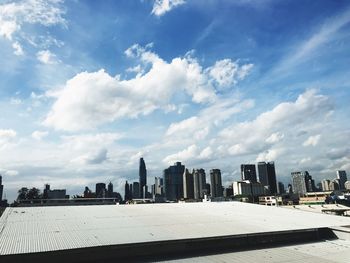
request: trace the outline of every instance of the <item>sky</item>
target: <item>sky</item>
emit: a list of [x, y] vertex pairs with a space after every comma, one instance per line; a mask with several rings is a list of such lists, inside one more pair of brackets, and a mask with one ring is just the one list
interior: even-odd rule
[[148, 185], [153, 184], [155, 176], [162, 176], [163, 169], [180, 160], [188, 169], [205, 168], [208, 176], [210, 169], [221, 168], [224, 186], [240, 179], [240, 164], [274, 160], [278, 182], [290, 183], [290, 172], [307, 170], [317, 181], [335, 178], [337, 170], [345, 170], [350, 174], [350, 79], [350, 1], [284, 0], [142, 0], [100, 1], [26, 0], [12, 1], [0, 0], [0, 170], [7, 199], [14, 200], [21, 186], [42, 188], [48, 182], [53, 189], [67, 188], [69, 194], [82, 194], [85, 185], [94, 190], [95, 183], [111, 181], [122, 194], [125, 181], [137, 181], [139, 157], [144, 157], [148, 174]]

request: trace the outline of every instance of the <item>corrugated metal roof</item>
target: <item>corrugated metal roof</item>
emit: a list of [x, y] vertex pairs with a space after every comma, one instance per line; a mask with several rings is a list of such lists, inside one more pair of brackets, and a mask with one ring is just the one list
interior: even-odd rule
[[342, 263], [348, 263], [350, 258], [350, 241], [342, 240], [337, 240], [333, 241], [317, 242], [307, 244], [261, 249], [246, 251], [226, 253], [205, 256], [193, 257], [182, 259], [166, 261], [161, 261], [164, 262], [175, 263], [180, 262], [187, 263], [185, 262], [202, 263], [215, 263], [219, 262], [222, 263], [226, 262], [231, 263], [242, 263], [240, 262], [249, 263], [281, 263], [279, 262], [288, 263], [297, 263], [301, 262], [306, 263], [329, 263], [333, 262]]
[[68, 206], [46, 207], [8, 208], [0, 219], [0, 255], [37, 252], [77, 248], [143, 242], [207, 237], [287, 230], [350, 225], [350, 218], [291, 210], [278, 207], [272, 207], [235, 202], [189, 203], [100, 206]]

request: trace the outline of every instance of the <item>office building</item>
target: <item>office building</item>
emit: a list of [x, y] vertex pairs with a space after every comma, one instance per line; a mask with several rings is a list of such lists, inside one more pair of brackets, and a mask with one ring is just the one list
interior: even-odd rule
[[341, 190], [345, 189], [345, 182], [347, 181], [347, 177], [346, 172], [345, 170], [339, 170], [335, 173], [337, 173], [337, 179], [339, 179], [339, 186]]
[[154, 196], [163, 196], [164, 194], [163, 182], [163, 178], [159, 177], [155, 177], [155, 181], [154, 188], [153, 192]]
[[124, 200], [127, 201], [131, 199], [132, 199], [130, 195], [130, 187], [128, 181], [125, 182], [125, 187]]
[[346, 181], [344, 185], [345, 185], [345, 189], [348, 190], [350, 190], [350, 181]]
[[147, 184], [147, 172], [145, 162], [143, 158], [140, 158], [139, 167], [139, 180], [140, 194], [144, 199], [147, 194], [147, 191], [145, 187]]
[[332, 180], [329, 184], [329, 191], [333, 191], [342, 189], [340, 187], [340, 181], [339, 179], [336, 179]]
[[270, 195], [276, 195], [278, 191], [277, 190], [277, 185], [276, 178], [275, 167], [274, 162], [259, 162], [258, 165], [259, 180], [261, 184], [268, 187]]
[[176, 162], [175, 164], [164, 170], [163, 174], [164, 182], [164, 188], [166, 199], [170, 201], [175, 201], [180, 199], [183, 198], [184, 194], [183, 189], [183, 175], [185, 170], [185, 166], [180, 163], [182, 162]]
[[104, 183], [97, 183], [95, 189], [96, 198], [105, 198], [106, 196], [106, 184]]
[[194, 183], [194, 198], [198, 200], [199, 199], [203, 199], [205, 194], [207, 194], [206, 183], [206, 177], [205, 170], [203, 169], [197, 169], [193, 171]]
[[140, 191], [140, 186], [139, 182], [133, 182], [132, 189], [132, 197], [133, 199], [137, 199], [141, 198]]
[[257, 182], [256, 169], [255, 164], [241, 164], [241, 180], [244, 181], [248, 180], [252, 182]]
[[240, 196], [247, 196], [245, 197], [251, 196], [255, 197], [256, 196], [260, 196], [265, 194], [265, 188], [261, 183], [257, 182], [255, 183], [248, 180], [244, 181], [239, 181], [233, 182], [232, 189], [233, 187], [233, 195], [235, 196], [239, 195]]
[[325, 179], [321, 181], [321, 185], [322, 191], [330, 191], [330, 180], [326, 179]]
[[194, 199], [194, 174], [190, 172], [189, 171], [188, 169], [185, 169], [183, 176], [183, 184], [184, 198], [187, 199]]
[[110, 182], [107, 187], [107, 197], [110, 198], [114, 197], [113, 186], [114, 185]]
[[306, 172], [292, 172], [291, 175], [292, 179], [292, 183], [293, 193], [297, 194], [302, 195], [308, 192], [312, 192], [315, 191], [315, 185], [311, 175], [309, 175], [308, 171], [304, 171]]
[[0, 174], [0, 202], [1, 204], [3, 193], [3, 188], [2, 181], [2, 177]]
[[221, 177], [221, 173], [220, 169], [213, 169], [211, 170], [210, 171], [211, 189], [211, 196], [214, 197], [221, 197], [223, 196], [222, 181]]
[[278, 182], [278, 194], [284, 194], [285, 192], [285, 188], [283, 183], [282, 182]]

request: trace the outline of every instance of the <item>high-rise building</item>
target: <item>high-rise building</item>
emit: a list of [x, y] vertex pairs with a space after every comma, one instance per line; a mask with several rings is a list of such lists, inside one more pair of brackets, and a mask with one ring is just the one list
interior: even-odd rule
[[255, 183], [257, 182], [256, 169], [255, 164], [241, 164], [241, 177], [242, 181], [244, 181], [248, 180]]
[[277, 187], [276, 178], [275, 167], [274, 162], [259, 162], [258, 165], [259, 180], [261, 184], [268, 187], [270, 194], [275, 195], [277, 194]]
[[132, 189], [132, 195], [133, 199], [137, 199], [141, 198], [140, 190], [140, 186], [139, 182], [133, 182]]
[[159, 177], [155, 177], [154, 191], [154, 195], [157, 196], [162, 196], [164, 195], [163, 182], [163, 178]]
[[194, 174], [189, 172], [188, 168], [187, 170], [186, 168], [183, 175], [183, 184], [184, 198], [187, 199], [194, 199]]
[[347, 177], [346, 172], [345, 170], [339, 170], [335, 173], [337, 173], [337, 179], [339, 179], [339, 185], [341, 190], [344, 189], [345, 189], [345, 182], [347, 181]]
[[106, 187], [105, 183], [97, 183], [95, 188], [96, 198], [105, 198], [106, 196]]
[[220, 169], [213, 169], [211, 170], [210, 171], [211, 189], [211, 196], [214, 197], [222, 197], [223, 195], [222, 182], [221, 177], [221, 173]]
[[2, 181], [2, 177], [0, 174], [0, 202], [1, 204], [3, 193], [3, 188]]
[[233, 182], [232, 186], [233, 188], [233, 192], [234, 196], [240, 195], [243, 196], [247, 197], [248, 196], [257, 196], [264, 195], [265, 193], [265, 189], [263, 185], [263, 184], [257, 182], [255, 183], [248, 180], [244, 181], [237, 181]]
[[306, 171], [304, 172], [292, 172], [291, 175], [292, 179], [293, 193], [304, 195], [306, 192], [311, 192], [315, 191], [315, 185], [311, 175]]
[[140, 193], [142, 197], [145, 197], [147, 193], [147, 190], [145, 193], [145, 187], [147, 184], [147, 172], [145, 162], [143, 158], [141, 156], [139, 164], [139, 181]]
[[331, 191], [340, 190], [340, 181], [339, 179], [336, 179], [332, 180], [329, 184], [329, 190]]
[[205, 170], [201, 168], [202, 169], [197, 169], [193, 171], [194, 183], [194, 198], [197, 199], [203, 199], [205, 194], [207, 194], [206, 183], [206, 177]]
[[126, 180], [125, 185], [124, 200], [127, 201], [131, 199], [130, 196], [130, 190], [128, 180], [127, 182]]
[[322, 180], [321, 183], [322, 191], [330, 191], [330, 180], [326, 179], [324, 180]]
[[346, 190], [350, 190], [350, 181], [346, 181], [345, 184], [345, 188]]
[[278, 182], [278, 193], [280, 194], [284, 194], [285, 192], [285, 188], [283, 183], [282, 182]]
[[107, 197], [112, 198], [113, 196], [113, 184], [110, 182], [107, 187]]
[[182, 162], [176, 162], [175, 164], [164, 170], [163, 174], [164, 182], [164, 188], [166, 199], [171, 201], [175, 201], [180, 199], [183, 198], [183, 175], [185, 170], [185, 166], [180, 163]]
[[134, 198], [133, 193], [133, 183], [130, 183], [129, 186], [129, 194], [130, 200]]

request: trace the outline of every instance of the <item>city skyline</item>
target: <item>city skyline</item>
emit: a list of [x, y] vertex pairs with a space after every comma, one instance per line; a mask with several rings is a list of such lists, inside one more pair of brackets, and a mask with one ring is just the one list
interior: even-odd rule
[[9, 200], [15, 199], [20, 186], [33, 186], [42, 188], [47, 183], [60, 189], [67, 188], [69, 194], [81, 192], [86, 185], [93, 186], [97, 182], [112, 182], [117, 192], [124, 193], [125, 182], [139, 182], [138, 160], [143, 156], [147, 161], [147, 178], [161, 177], [164, 169], [176, 162], [183, 162], [188, 168], [204, 168], [208, 176], [211, 169], [221, 169], [222, 184], [240, 180], [240, 164], [274, 161], [278, 180], [289, 184], [292, 171], [309, 171], [315, 181], [334, 178], [337, 170], [350, 171], [350, 125], [347, 120], [350, 111], [349, 70], [347, 58], [350, 51], [350, 4], [346, 1], [306, 2], [302, 5], [295, 1], [207, 1], [179, 1], [168, 6], [162, 1], [104, 1], [100, 3], [85, 1], [3, 1], [0, 5], [0, 104], [0, 172], [6, 196]]

